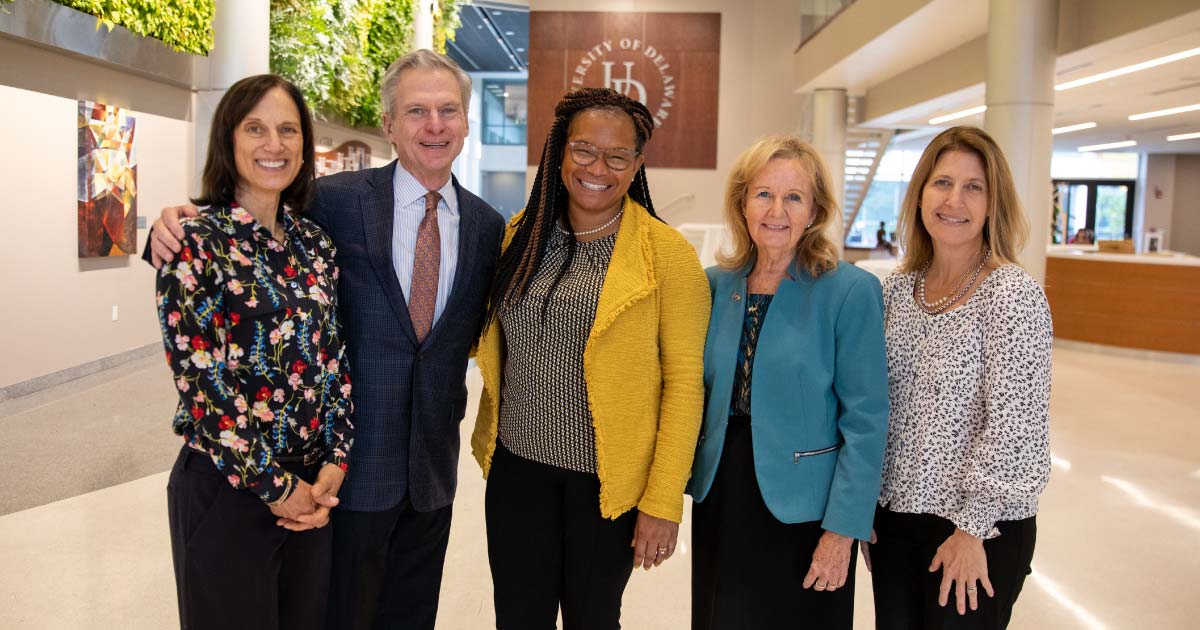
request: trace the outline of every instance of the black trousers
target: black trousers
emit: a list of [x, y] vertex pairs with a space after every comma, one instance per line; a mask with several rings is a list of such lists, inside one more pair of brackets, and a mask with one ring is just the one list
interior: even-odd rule
[[452, 505], [428, 512], [416, 512], [407, 496], [397, 507], [381, 512], [364, 512], [335, 509], [333, 523], [333, 568], [327, 626], [328, 630], [432, 630], [435, 625], [444, 563], [450, 532]]
[[852, 545], [846, 584], [833, 592], [804, 589], [802, 584], [823, 531], [818, 521], [786, 525], [775, 518], [763, 500], [755, 473], [750, 423], [732, 421], [727, 429], [724, 447], [712, 488], [704, 500], [693, 504], [692, 630], [851, 629], [853, 622], [854, 584], [857, 545]]
[[[251, 628], [258, 630], [322, 628], [327, 598], [331, 539], [329, 527], [303, 532], [291, 532], [276, 525], [277, 518], [253, 493], [233, 488], [208, 457], [184, 446], [171, 472], [168, 484], [168, 512], [181, 628], [188, 630]], [[316, 477], [317, 466], [288, 469], [311, 483]]]
[[501, 630], [554, 630], [560, 603], [565, 630], [608, 630], [619, 628], [621, 598], [633, 570], [631, 545], [638, 511], [634, 508], [614, 520], [603, 518], [599, 510], [599, 481], [596, 475], [571, 471], [517, 457], [498, 442], [487, 482], [485, 499], [488, 551], [493, 581], [497, 628]]
[[937, 601], [943, 572], [930, 573], [928, 569], [938, 548], [954, 531], [954, 524], [943, 518], [928, 514], [897, 513], [880, 506], [876, 511], [875, 526], [878, 542], [870, 547], [877, 630], [1000, 630], [1006, 628], [1026, 577], [1030, 574], [1036, 536], [1035, 517], [1019, 520], [998, 522], [999, 537], [984, 541], [988, 575], [996, 596], [988, 597], [982, 586], [978, 586], [978, 609], [959, 616], [953, 589], [946, 607], [939, 606]]

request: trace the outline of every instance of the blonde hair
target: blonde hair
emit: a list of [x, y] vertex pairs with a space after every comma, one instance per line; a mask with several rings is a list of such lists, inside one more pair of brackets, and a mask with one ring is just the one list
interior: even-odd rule
[[393, 109], [396, 105], [394, 92], [404, 72], [413, 69], [447, 71], [453, 75], [459, 87], [464, 116], [469, 112], [472, 79], [451, 57], [426, 49], [418, 49], [408, 53], [391, 63], [382, 77], [380, 91], [382, 113], [389, 116], [393, 114]]
[[796, 246], [795, 258], [798, 265], [815, 278], [837, 266], [836, 246], [827, 234], [837, 220], [838, 206], [823, 159], [814, 147], [794, 136], [770, 136], [760, 140], [743, 152], [736, 160], [728, 178], [724, 202], [724, 214], [732, 237], [733, 252], [717, 254], [719, 263], [726, 268], [738, 269], [754, 263], [757, 256], [757, 249], [750, 236], [744, 213], [747, 190], [752, 180], [774, 159], [797, 160], [812, 180], [812, 222], [805, 230]]
[[1017, 255], [1024, 246], [1029, 234], [1029, 225], [1021, 206], [1007, 160], [994, 140], [983, 130], [970, 126], [958, 126], [945, 130], [932, 140], [920, 158], [906, 192], [897, 222], [898, 239], [902, 244], [905, 253], [898, 270], [901, 274], [918, 271], [933, 258], [932, 239], [921, 217], [920, 202], [923, 191], [939, 158], [948, 151], [962, 151], [976, 155], [982, 163], [985, 176], [987, 200], [987, 214], [982, 237], [989, 247], [994, 261], [998, 264], [1018, 264]]

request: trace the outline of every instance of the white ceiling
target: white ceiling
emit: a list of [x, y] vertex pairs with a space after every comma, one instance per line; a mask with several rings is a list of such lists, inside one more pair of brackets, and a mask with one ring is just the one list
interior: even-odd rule
[[[1153, 153], [1200, 153], [1200, 139], [1168, 142], [1167, 135], [1200, 131], [1200, 111], [1138, 121], [1128, 121], [1128, 115], [1200, 103], [1200, 55], [1164, 65], [1100, 82], [1055, 93], [1055, 127], [1096, 121], [1096, 128], [1055, 136], [1055, 151], [1074, 151], [1080, 146], [1134, 139], [1139, 145], [1123, 150]], [[1113, 39], [1091, 47], [1060, 56], [1057, 62], [1056, 84], [1200, 47], [1200, 10], [1191, 14]], [[981, 83], [872, 120], [872, 125], [908, 129], [929, 128], [928, 120], [937, 116], [985, 104], [985, 85]], [[943, 124], [983, 124], [986, 113]]]

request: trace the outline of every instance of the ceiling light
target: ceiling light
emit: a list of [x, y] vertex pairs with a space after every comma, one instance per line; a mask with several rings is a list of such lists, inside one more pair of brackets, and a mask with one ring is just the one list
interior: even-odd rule
[[1100, 151], [1128, 147], [1137, 145], [1136, 141], [1128, 140], [1130, 141], [1124, 141], [1102, 144], [1083, 146], [1078, 148], [1078, 152], [1085, 152]]
[[1052, 130], [1052, 134], [1056, 135], [1076, 131], [1098, 127], [1096, 122], [1092, 122], [1078, 124], [1055, 128]]
[[1192, 139], [1200, 139], [1200, 132], [1195, 132], [1191, 133], [1187, 133], [1183, 134], [1171, 135], [1167, 136], [1167, 141], [1176, 141]]
[[525, 52], [525, 48], [516, 48], [516, 51], [519, 52]]
[[1132, 121], [1136, 120], [1140, 120], [1165, 116], [1192, 111], [1200, 110], [1200, 104], [1194, 104], [1192, 105], [1184, 106], [1138, 114], [1131, 115], [1127, 118]]
[[929, 124], [936, 125], [946, 122], [982, 113], [987, 109], [987, 105], [980, 105], [982, 106], [975, 107], [957, 112], [933, 118], [929, 120]]
[[511, 36], [515, 35], [515, 32], [510, 30], [509, 31], [505, 31], [505, 35], [510, 36]]
[[1172, 62], [1200, 55], [1200, 48], [1195, 48], [1170, 55], [1086, 77], [1056, 85], [1054, 90], [1061, 91], [1097, 82], [1150, 68]]

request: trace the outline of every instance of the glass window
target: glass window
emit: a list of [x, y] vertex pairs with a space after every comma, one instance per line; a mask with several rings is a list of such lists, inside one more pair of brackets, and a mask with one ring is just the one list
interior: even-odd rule
[[1055, 227], [1055, 242], [1062, 242], [1057, 239], [1065, 236], [1065, 243], [1090, 244], [1098, 240], [1119, 240], [1132, 238], [1134, 181], [1092, 180], [1055, 180], [1055, 187], [1059, 195], [1060, 210], [1064, 215], [1057, 218], [1059, 222]]
[[485, 80], [482, 94], [483, 116], [483, 143], [493, 145], [526, 145], [527, 96], [527, 82], [523, 80]]

